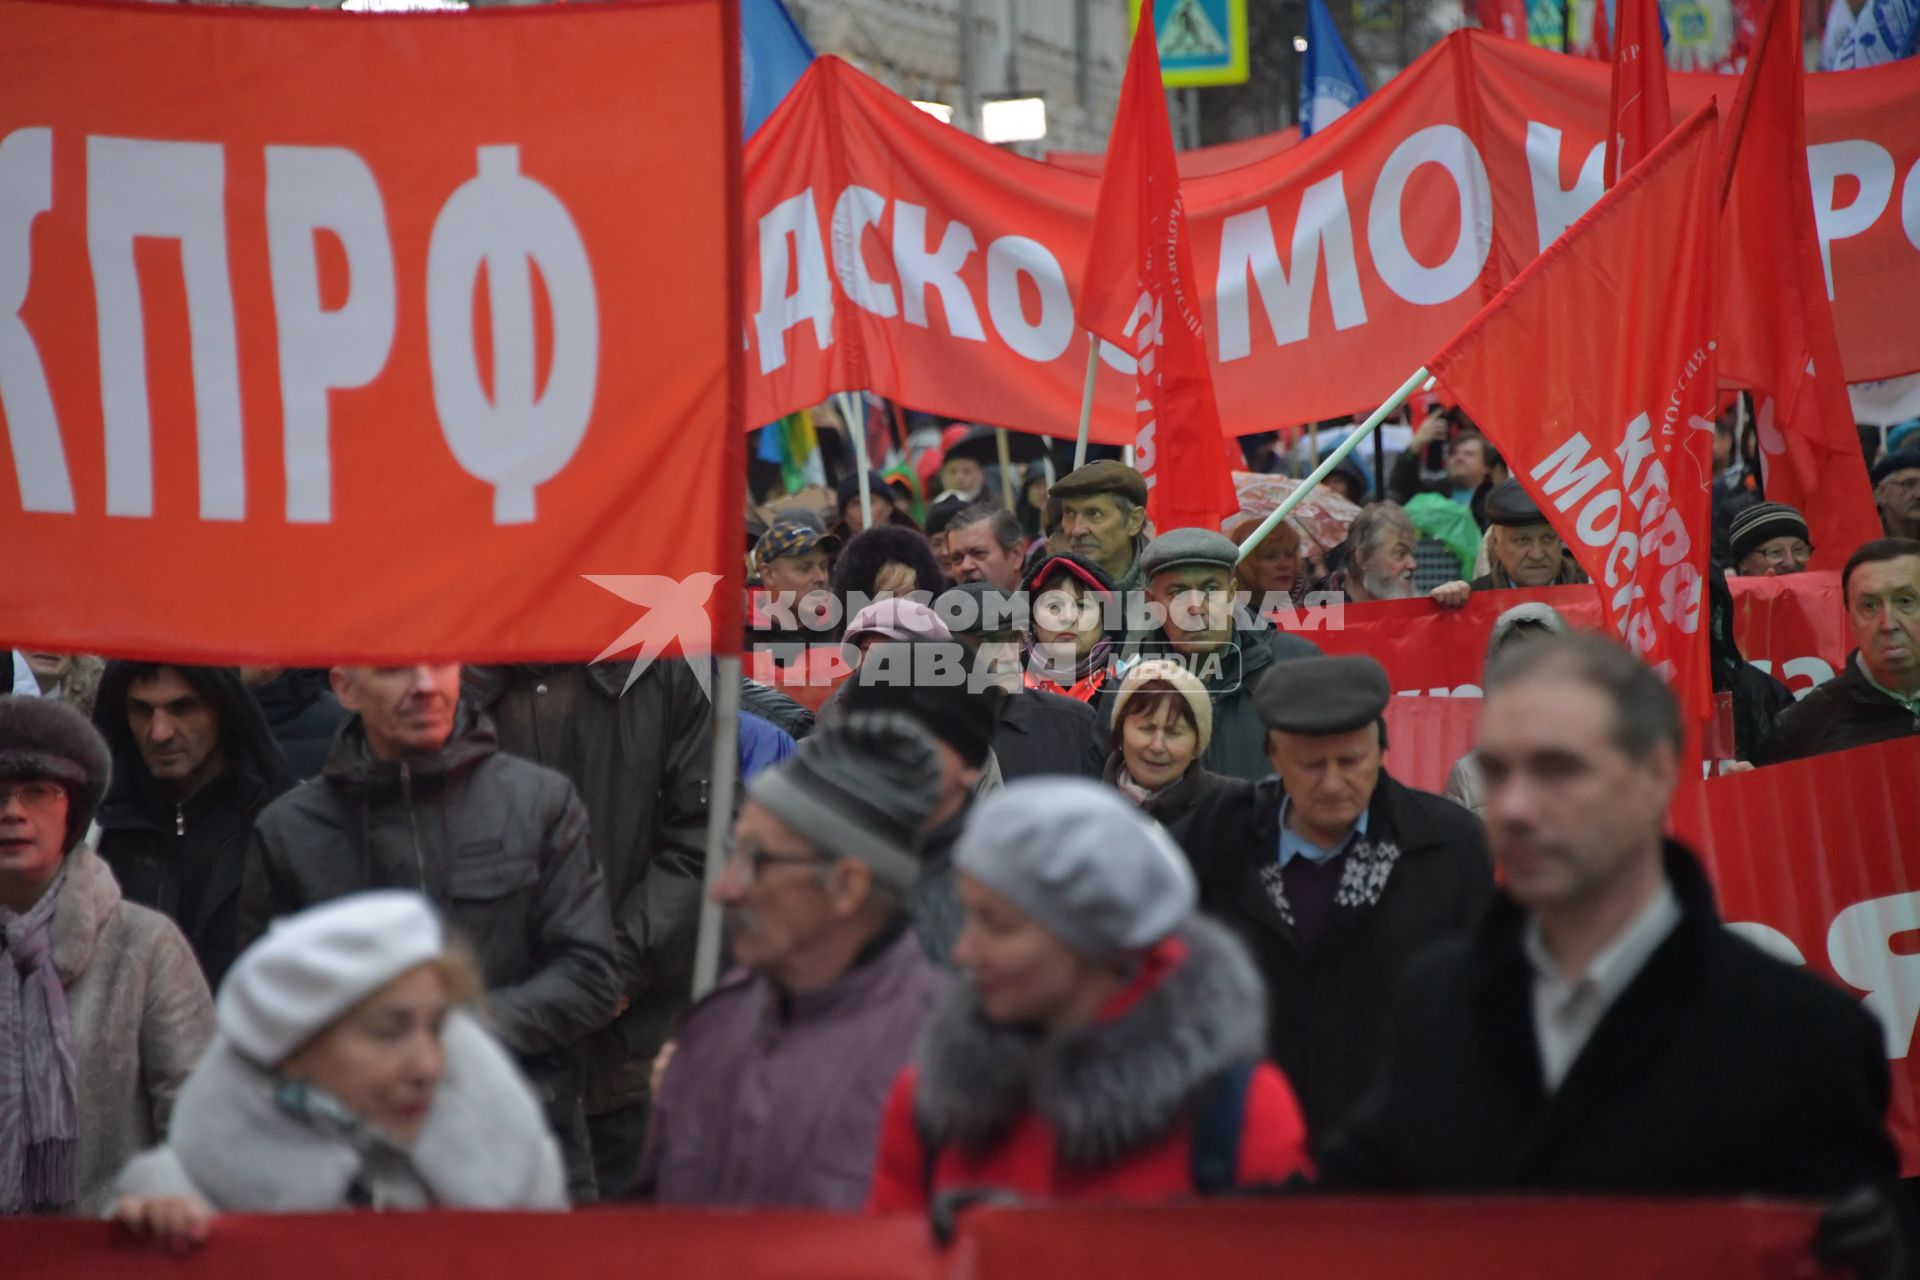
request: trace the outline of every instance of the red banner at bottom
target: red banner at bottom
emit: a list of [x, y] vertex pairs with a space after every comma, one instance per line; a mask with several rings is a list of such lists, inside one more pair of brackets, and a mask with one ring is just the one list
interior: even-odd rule
[[1490, 1272], [1571, 1280], [1626, 1276], [1721, 1280], [1804, 1280], [1821, 1274], [1809, 1257], [1818, 1208], [1782, 1203], [1704, 1201], [1356, 1199], [1288, 1197], [1149, 1209], [1127, 1207], [981, 1210], [964, 1218], [954, 1247], [940, 1254], [919, 1219], [600, 1208], [565, 1215], [417, 1213], [219, 1218], [206, 1245], [182, 1258], [129, 1241], [106, 1223], [0, 1220], [0, 1274], [41, 1280], [207, 1280], [361, 1280], [403, 1275], [409, 1280], [572, 1280], [628, 1276], [864, 1280], [993, 1280], [1040, 1275], [1099, 1276], [1104, 1280], [1193, 1275], [1219, 1280], [1260, 1277], [1400, 1277], [1477, 1280]]

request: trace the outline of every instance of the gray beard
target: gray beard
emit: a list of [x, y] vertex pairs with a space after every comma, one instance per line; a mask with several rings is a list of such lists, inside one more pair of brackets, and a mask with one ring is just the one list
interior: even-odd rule
[[1363, 572], [1361, 576], [1362, 587], [1370, 599], [1383, 600], [1410, 598], [1416, 593], [1412, 582], [1397, 575], [1379, 575]]

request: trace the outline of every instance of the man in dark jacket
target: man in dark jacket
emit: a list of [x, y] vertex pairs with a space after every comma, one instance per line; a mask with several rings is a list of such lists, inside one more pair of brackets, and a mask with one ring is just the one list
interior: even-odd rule
[[612, 907], [621, 992], [619, 1017], [579, 1045], [584, 1101], [600, 1198], [623, 1199], [633, 1187], [646, 1126], [650, 1066], [688, 1003], [701, 894], [712, 752], [712, 707], [685, 661], [658, 659], [627, 685], [630, 663], [469, 668], [464, 679], [474, 704], [494, 721], [501, 749], [564, 773], [578, 789], [589, 819], [588, 838]]
[[317, 777], [325, 763], [338, 727], [348, 717], [329, 686], [328, 673], [325, 669], [242, 667], [239, 672], [284, 754], [296, 780]]
[[1385, 772], [1383, 714], [1391, 692], [1385, 670], [1371, 657], [1313, 657], [1276, 666], [1256, 690], [1256, 705], [1267, 727], [1267, 755], [1278, 777], [1259, 784], [1223, 787], [1197, 809], [1182, 839], [1201, 886], [1201, 905], [1245, 940], [1268, 986], [1270, 1054], [1295, 1086], [1315, 1141], [1323, 1141], [1349, 1117], [1386, 1052], [1392, 991], [1422, 950], [1470, 929], [1492, 896], [1492, 869], [1481, 824], [1466, 810], [1442, 798], [1403, 786]]
[[1856, 648], [1841, 673], [1780, 712], [1770, 734], [1754, 757], [1755, 764], [1771, 764], [1920, 733], [1920, 541], [1891, 538], [1867, 542], [1850, 557], [1842, 573], [1843, 599]]
[[843, 715], [864, 711], [898, 711], [913, 720], [933, 738], [941, 768], [939, 788], [924, 825], [918, 878], [906, 889], [906, 908], [927, 957], [942, 967], [952, 968], [951, 951], [960, 931], [963, 914], [952, 856], [992, 753], [1002, 692], [996, 688], [970, 690], [967, 683], [969, 653], [962, 641], [883, 641], [870, 645], [854, 675], [841, 686]]
[[[1837, 1196], [1864, 1186], [1895, 1196], [1898, 1157], [1882, 1121], [1890, 1093], [1884, 1033], [1875, 1018], [1837, 988], [1769, 956], [1723, 927], [1698, 860], [1661, 832], [1678, 773], [1683, 732], [1678, 707], [1663, 681], [1619, 645], [1579, 634], [1512, 648], [1490, 670], [1476, 750], [1485, 772], [1485, 819], [1504, 890], [1476, 932], [1435, 950], [1409, 977], [1395, 1006], [1393, 1051], [1357, 1121], [1321, 1161], [1332, 1186], [1453, 1193], [1502, 1191], [1623, 1194]], [[1883, 1244], [1892, 1239], [1890, 1197], [1879, 1204]]]
[[[1254, 705], [1254, 689], [1269, 670], [1288, 661], [1320, 655], [1316, 646], [1297, 636], [1270, 628], [1263, 619], [1235, 620], [1233, 602], [1238, 546], [1223, 534], [1200, 528], [1182, 528], [1163, 534], [1149, 543], [1140, 560], [1148, 600], [1165, 618], [1157, 630], [1131, 632], [1122, 647], [1122, 666], [1147, 657], [1177, 660], [1206, 686], [1213, 702], [1213, 733], [1202, 763], [1207, 770], [1225, 777], [1256, 780], [1269, 775], [1262, 723]], [[1114, 689], [1102, 693], [1087, 743], [1085, 773], [1098, 777], [1105, 764]]]
[[240, 893], [249, 839], [257, 814], [292, 784], [286, 761], [235, 669], [115, 661], [108, 663], [101, 677], [93, 721], [113, 752], [112, 785], [96, 816], [102, 831], [97, 847], [128, 900], [155, 909], [172, 919], [186, 936], [212, 991], [238, 954]]
[[381, 887], [416, 888], [434, 901], [454, 931], [473, 948], [481, 969], [492, 1023], [540, 1092], [568, 1160], [570, 1191], [591, 1198], [593, 1182], [573, 1052], [578, 1042], [614, 1018], [620, 994], [612, 922], [602, 879], [589, 846], [586, 808], [565, 776], [499, 750], [490, 719], [460, 699], [460, 667], [441, 664], [388, 668], [337, 668], [330, 674], [334, 690], [353, 717], [344, 726], [320, 778], [304, 782], [267, 807], [256, 824], [241, 896], [241, 945], [261, 936], [272, 919], [352, 892]]

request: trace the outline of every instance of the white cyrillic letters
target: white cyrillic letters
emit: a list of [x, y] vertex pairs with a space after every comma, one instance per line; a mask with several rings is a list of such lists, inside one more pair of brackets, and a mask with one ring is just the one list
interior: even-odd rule
[[893, 255], [901, 291], [903, 317], [908, 323], [928, 328], [925, 294], [929, 287], [939, 292], [949, 331], [956, 337], [985, 342], [985, 335], [973, 301], [958, 273], [977, 245], [971, 229], [956, 220], [949, 222], [936, 251], [927, 250], [926, 208], [899, 200], [894, 206]]
[[[1072, 299], [1060, 265], [1049, 250], [1036, 240], [1019, 236], [1003, 236], [991, 242], [986, 253], [988, 311], [996, 331], [1013, 351], [1041, 364], [1056, 359], [1066, 351], [1076, 332]], [[1020, 281], [1022, 274], [1033, 281], [1039, 294], [1040, 312], [1038, 320], [1029, 323], [1021, 300]]]
[[199, 472], [199, 514], [203, 520], [241, 520], [245, 513], [245, 478], [234, 310], [228, 267], [224, 190], [224, 149], [218, 144], [91, 136], [87, 140], [87, 237], [96, 301], [105, 443], [108, 515], [145, 517], [153, 514], [152, 448], [144, 321], [133, 243], [138, 236], [170, 238], [179, 241], [188, 313]]
[[885, 318], [894, 316], [898, 309], [891, 286], [875, 281], [867, 270], [862, 245], [865, 228], [877, 226], [885, 210], [887, 200], [880, 193], [857, 185], [849, 185], [836, 201], [831, 221], [832, 257], [836, 273], [843, 289], [854, 303], [872, 314]]
[[[833, 295], [811, 186], [798, 195], [780, 203], [761, 218], [759, 228], [759, 255], [761, 271], [761, 301], [755, 316], [756, 335], [760, 348], [760, 369], [763, 375], [786, 365], [785, 334], [804, 321], [812, 321], [817, 344], [823, 351], [832, 345]], [[794, 292], [786, 292], [790, 268], [796, 276]], [[790, 239], [794, 247], [792, 255], [787, 251]]]
[[[396, 325], [394, 267], [383, 201], [374, 176], [360, 156], [341, 148], [268, 146], [265, 150], [267, 235], [278, 339], [280, 382], [283, 409], [287, 518], [291, 522], [327, 522], [331, 517], [331, 456], [329, 422], [329, 390], [363, 387], [383, 370], [390, 352]], [[323, 310], [314, 237], [322, 229], [336, 235], [345, 251], [350, 286], [346, 299], [336, 310]]]
[[0, 407], [5, 409], [10, 446], [24, 511], [69, 514], [76, 510], [56, 413], [37, 346], [20, 313], [31, 282], [31, 228], [35, 219], [52, 208], [52, 164], [51, 129], [40, 127], [15, 130], [0, 142]]
[[1306, 339], [1320, 255], [1326, 256], [1328, 290], [1336, 331], [1367, 323], [1353, 245], [1351, 222], [1340, 172], [1306, 188], [1294, 225], [1290, 258], [1292, 274], [1279, 261], [1272, 222], [1264, 206], [1225, 218], [1216, 288], [1220, 361], [1225, 362], [1251, 355], [1251, 329], [1248, 300], [1248, 276], [1259, 293], [1277, 346]]
[[[478, 147], [478, 175], [460, 186], [441, 209], [429, 240], [426, 289], [429, 355], [436, 410], [446, 442], [463, 469], [495, 488], [494, 517], [496, 524], [527, 523], [535, 516], [534, 489], [567, 466], [587, 429], [597, 388], [599, 319], [595, 286], [586, 250], [567, 208], [549, 189], [519, 172], [518, 146]], [[484, 264], [488, 284], [493, 350], [492, 398], [482, 383], [474, 350], [473, 319], [474, 280]], [[552, 322], [552, 365], [544, 388], [538, 388], [530, 259], [546, 285]]]
[[[1435, 125], [1415, 132], [1394, 149], [1383, 167], [1369, 206], [1368, 241], [1376, 268], [1384, 282], [1398, 295], [1415, 304], [1436, 305], [1450, 301], [1474, 285], [1491, 249], [1492, 207], [1490, 184], [1484, 162], [1470, 138], [1455, 125]], [[1430, 268], [1417, 260], [1406, 246], [1401, 211], [1406, 184], [1416, 169], [1431, 162], [1448, 171], [1457, 191], [1460, 227], [1456, 243], [1445, 262]]]
[[1888, 1058], [1904, 1059], [1910, 1051], [1916, 1018], [1920, 1013], [1920, 955], [1895, 954], [1890, 945], [1893, 936], [1920, 928], [1920, 892], [1910, 892], [1856, 903], [1841, 911], [1831, 924], [1827, 940], [1828, 957], [1837, 976], [1866, 993], [1861, 1002], [1881, 1019]]
[[[1807, 146], [1807, 155], [1812, 196], [1829, 300], [1834, 296], [1831, 250], [1831, 242], [1860, 234], [1873, 225], [1890, 202], [1894, 178], [1894, 162], [1888, 150], [1876, 143], [1864, 140], [1849, 140]], [[1860, 188], [1854, 200], [1839, 209], [1834, 206], [1836, 179], [1843, 174], [1855, 178]]]
[[1561, 130], [1536, 121], [1529, 121], [1525, 146], [1535, 213], [1539, 249], [1544, 250], [1595, 203], [1603, 192], [1604, 144], [1595, 144], [1584, 161], [1572, 189], [1563, 189], [1560, 185]]

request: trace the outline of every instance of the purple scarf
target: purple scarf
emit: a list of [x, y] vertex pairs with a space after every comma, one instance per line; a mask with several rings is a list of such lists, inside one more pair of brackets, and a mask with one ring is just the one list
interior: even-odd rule
[[75, 1064], [66, 994], [53, 962], [51, 926], [57, 899], [66, 874], [64, 866], [40, 899], [24, 916], [0, 908], [0, 1060], [0, 1213], [55, 1212], [71, 1208], [75, 1198], [75, 1156], [77, 1144], [77, 1093]]

